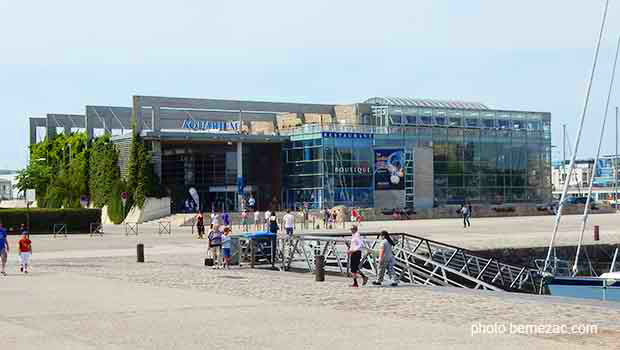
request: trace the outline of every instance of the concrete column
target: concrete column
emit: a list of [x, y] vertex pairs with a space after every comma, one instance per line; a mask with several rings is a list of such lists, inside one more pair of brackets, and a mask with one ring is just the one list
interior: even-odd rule
[[152, 143], [151, 160], [152, 166], [153, 164], [154, 171], [159, 178], [161, 184], [162, 170], [162, 151], [161, 142], [159, 141], [151, 141]]
[[143, 118], [141, 100], [139, 96], [133, 96], [133, 108], [132, 112], [134, 117], [135, 117], [136, 128], [136, 132], [139, 134], [142, 130], [143, 126]]
[[45, 118], [47, 118], [46, 122], [47, 125], [46, 130], [47, 128], [47, 132], [46, 136], [48, 140], [52, 140], [56, 135], [56, 124], [54, 123], [50, 120], [50, 116], [49, 115]]
[[37, 127], [36, 123], [34, 119], [30, 118], [29, 120], [29, 124], [30, 128], [29, 129], [30, 141], [30, 145], [33, 145], [37, 143]]
[[93, 139], [94, 135], [94, 128], [93, 124], [95, 116], [91, 115], [90, 111], [93, 107], [86, 107], [85, 118], [85, 130], [87, 135], [87, 139], [89, 140]]
[[160, 106], [158, 105], [153, 105], [152, 108], [151, 124], [154, 132], [159, 132], [160, 130]]
[[[243, 177], [243, 154], [242, 152], [243, 146], [242, 142], [237, 142], [237, 150], [236, 154], [237, 160], [237, 177], [238, 179]], [[241, 210], [243, 209], [241, 205], [243, 197], [242, 193], [237, 195], [238, 199], [237, 204], [238, 209]]]

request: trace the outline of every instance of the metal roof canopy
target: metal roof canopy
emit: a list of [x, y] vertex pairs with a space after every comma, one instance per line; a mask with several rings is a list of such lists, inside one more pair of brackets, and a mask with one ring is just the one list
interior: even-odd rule
[[167, 141], [200, 142], [208, 141], [209, 142], [233, 142], [256, 143], [283, 143], [289, 140], [290, 136], [270, 135], [249, 135], [234, 133], [222, 133], [185, 131], [174, 131], [162, 130], [158, 133], [151, 131], [143, 130], [140, 135], [147, 140], [157, 140], [163, 142]]
[[364, 103], [371, 104], [376, 104], [394, 106], [428, 107], [433, 108], [465, 109], [470, 110], [488, 110], [489, 108], [484, 104], [477, 102], [454, 101], [450, 100], [442, 100], [422, 99], [410, 98], [388, 97], [373, 97], [364, 101]]
[[286, 112], [293, 113], [322, 113], [334, 115], [334, 105], [288, 103], [230, 100], [167, 97], [145, 96], [133, 96], [133, 109], [139, 131], [143, 128], [144, 108], [150, 108], [151, 129], [156, 133], [169, 127], [161, 124], [161, 120], [170, 120], [183, 118], [208, 117], [217, 114], [224, 116], [224, 120], [255, 121], [268, 121], [276, 124], [276, 113]]

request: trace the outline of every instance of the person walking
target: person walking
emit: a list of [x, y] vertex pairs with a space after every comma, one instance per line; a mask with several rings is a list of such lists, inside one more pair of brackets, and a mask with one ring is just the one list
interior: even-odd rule
[[269, 221], [269, 232], [274, 233], [272, 234], [277, 234], [279, 228], [278, 226], [276, 213], [274, 212], [270, 214]]
[[262, 220], [260, 211], [254, 211], [254, 227], [255, 231], [257, 231], [259, 230], [259, 226], [261, 226], [261, 220]]
[[324, 213], [324, 215], [323, 219], [325, 228], [327, 229], [329, 224], [330, 218], [330, 211], [327, 207], [326, 209], [325, 207], [323, 215]]
[[241, 227], [243, 231], [244, 232], [245, 232], [249, 231], [248, 214], [246, 209], [243, 209], [240, 216], [241, 216], [240, 228]]
[[221, 217], [216, 209], [211, 214], [211, 229], [212, 229], [216, 226], [220, 226], [221, 224]]
[[250, 197], [248, 201], [249, 208], [253, 210], [255, 210], [255, 206], [256, 202], [253, 196], [251, 194]]
[[231, 223], [230, 216], [227, 211], [224, 211], [221, 217], [221, 220], [224, 226], [231, 226]]
[[363, 241], [359, 233], [356, 225], [353, 225], [351, 228], [352, 235], [350, 247], [348, 251], [349, 258], [350, 270], [352, 274], [353, 279], [353, 283], [350, 287], [359, 287], [357, 279], [359, 274], [362, 278], [362, 285], [366, 285], [368, 281], [368, 277], [367, 277], [361, 272], [360, 267], [362, 257]]
[[285, 227], [287, 238], [288, 238], [292, 237], [294, 229], [295, 222], [295, 218], [290, 209], [288, 209], [286, 214], [283, 217], [284, 229]]
[[1, 269], [0, 274], [4, 276], [6, 276], [6, 271], [5, 271], [9, 250], [10, 250], [7, 237], [7, 232], [3, 225], [3, 224], [0, 223], [0, 255]]
[[203, 211], [200, 211], [197, 216], [196, 219], [196, 225], [199, 239], [203, 239], [204, 233], [205, 233], [204, 222], [204, 216], [202, 212]]
[[263, 226], [264, 231], [270, 231], [270, 223], [269, 221], [272, 214], [270, 210], [266, 210], [264, 216], [264, 228]]
[[395, 243], [390, 236], [388, 232], [384, 230], [381, 233], [383, 240], [380, 245], [380, 251], [378, 260], [379, 262], [379, 270], [377, 280], [373, 281], [373, 285], [383, 285], [384, 276], [387, 270], [388, 275], [392, 281], [391, 286], [397, 286], [398, 284], [394, 267], [395, 265], [395, 257], [393, 253], [393, 248], [395, 245]]
[[24, 233], [21, 238], [18, 242], [19, 251], [19, 255], [20, 271], [26, 274], [28, 273], [28, 267], [32, 252], [32, 248], [31, 241], [28, 234]]
[[470, 227], [469, 215], [469, 211], [468, 207], [463, 204], [459, 212], [460, 212], [463, 218], [464, 229], [465, 228]]
[[220, 225], [214, 225], [210, 232], [208, 237], [209, 243], [209, 249], [211, 256], [213, 260], [213, 269], [220, 268], [220, 250], [222, 243], [222, 234], [220, 231]]

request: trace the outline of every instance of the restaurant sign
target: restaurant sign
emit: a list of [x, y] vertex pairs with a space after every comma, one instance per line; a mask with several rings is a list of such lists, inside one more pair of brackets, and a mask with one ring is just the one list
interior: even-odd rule
[[202, 120], [198, 120], [187, 118], [182, 123], [181, 128], [199, 131], [231, 131], [238, 132], [240, 128], [240, 121], [218, 121]]

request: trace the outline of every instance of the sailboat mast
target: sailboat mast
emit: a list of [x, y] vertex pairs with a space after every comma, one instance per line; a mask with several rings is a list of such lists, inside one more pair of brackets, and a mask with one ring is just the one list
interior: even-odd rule
[[620, 50], [620, 37], [619, 35], [613, 66], [611, 73], [611, 78], [605, 108], [604, 114], [596, 156], [594, 164], [593, 163], [592, 173], [589, 180], [589, 187], [583, 215], [580, 236], [577, 248], [575, 260], [573, 267], [573, 277], [578, 273], [578, 263], [580, 250], [583, 242], [583, 238], [586, 224], [587, 224], [588, 215], [590, 210], [590, 202], [592, 193], [593, 183], [597, 168], [600, 156], [600, 152], [604, 135], [607, 117], [609, 110], [609, 106], [615, 78], [616, 66], [617, 66], [618, 54]]
[[618, 106], [616, 106], [615, 111], [615, 119], [616, 123], [615, 132], [615, 145], [614, 166], [614, 204], [617, 211], [618, 207]]
[[563, 155], [562, 172], [563, 172], [564, 181], [571, 181], [566, 173], [565, 165], [566, 163], [566, 154], [565, 150], [566, 146], [566, 123], [564, 123], [563, 125], [562, 123], [563, 131], [563, 145], [562, 149]]
[[[583, 125], [589, 102], [592, 84], [596, 68], [598, 57], [606, 20], [608, 10], [609, 0], [606, 0], [602, 18], [601, 25], [597, 42], [588, 84], [587, 87], [586, 94], [578, 128], [577, 137], [575, 141], [574, 149], [569, 166], [569, 174], [572, 173], [575, 164], [576, 156], [578, 151]], [[543, 272], [547, 270], [554, 242], [556, 238], [564, 204], [566, 199], [566, 195], [568, 188], [569, 181], [565, 181], [560, 201], [548, 250], [543, 269]]]

